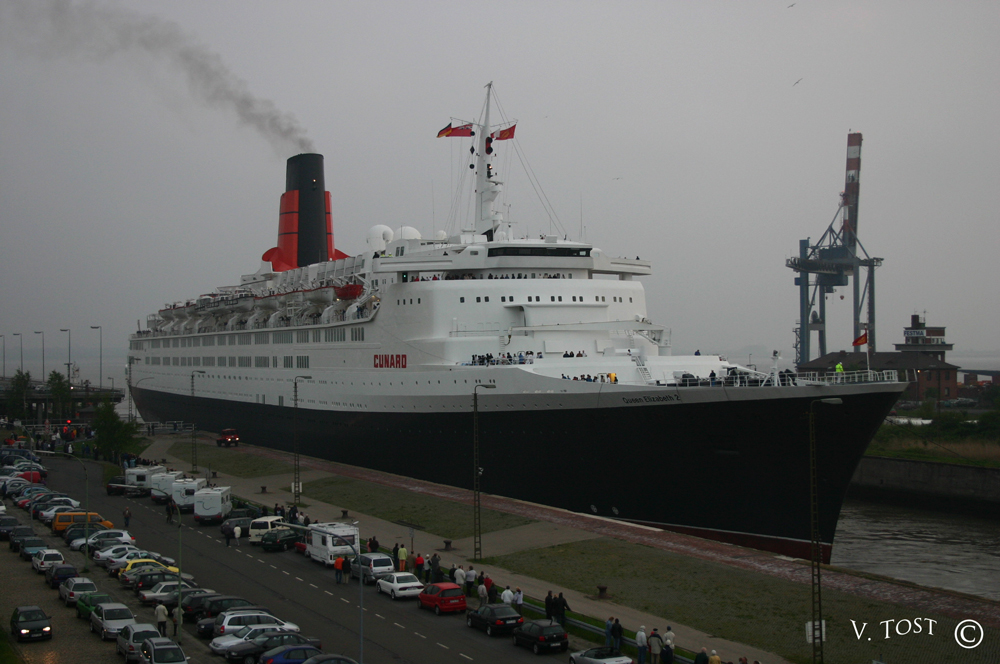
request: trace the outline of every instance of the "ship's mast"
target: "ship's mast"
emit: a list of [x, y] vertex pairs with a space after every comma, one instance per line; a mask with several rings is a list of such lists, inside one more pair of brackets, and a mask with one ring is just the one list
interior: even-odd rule
[[477, 207], [476, 234], [486, 235], [488, 242], [493, 240], [494, 232], [499, 226], [502, 221], [502, 214], [493, 210], [493, 203], [502, 190], [502, 183], [493, 179], [492, 161], [493, 153], [493, 137], [490, 131], [490, 108], [492, 81], [486, 87], [486, 100], [483, 124], [479, 128], [479, 134], [477, 142], [477, 153], [476, 168], [477, 172], [476, 187]]

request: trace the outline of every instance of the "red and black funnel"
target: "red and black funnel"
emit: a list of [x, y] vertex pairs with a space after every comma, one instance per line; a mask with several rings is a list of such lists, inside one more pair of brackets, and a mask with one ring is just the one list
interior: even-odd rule
[[263, 254], [262, 259], [271, 262], [273, 271], [281, 272], [346, 256], [343, 252], [335, 251], [333, 241], [330, 193], [325, 189], [323, 156], [319, 154], [300, 154], [288, 159], [286, 170], [286, 192], [281, 196], [279, 220], [278, 245]]

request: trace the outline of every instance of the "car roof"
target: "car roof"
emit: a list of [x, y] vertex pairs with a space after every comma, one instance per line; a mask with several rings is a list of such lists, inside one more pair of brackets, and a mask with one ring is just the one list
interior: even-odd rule
[[129, 608], [126, 604], [115, 602], [105, 602], [98, 605], [107, 608], [123, 608], [127, 609]]
[[155, 637], [147, 640], [143, 643], [148, 643], [155, 648], [168, 647], [174, 647], [179, 648], [181, 647], [172, 640], [172, 639], [164, 637]]
[[17, 607], [17, 612], [24, 612], [30, 610], [43, 610], [39, 606], [35, 605], [26, 605]]

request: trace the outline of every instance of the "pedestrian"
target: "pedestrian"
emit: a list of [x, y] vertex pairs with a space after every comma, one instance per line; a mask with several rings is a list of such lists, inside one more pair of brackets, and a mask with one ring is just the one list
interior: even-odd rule
[[440, 556], [436, 553], [432, 556], [431, 563], [432, 579], [435, 583], [439, 582], [444, 579], [440, 567]]
[[478, 587], [479, 607], [481, 607], [488, 602], [488, 593], [487, 589], [485, 585], [481, 585]]
[[335, 576], [335, 581], [337, 584], [341, 584], [343, 577], [343, 570], [344, 560], [343, 556], [338, 556], [334, 562]]
[[166, 637], [166, 630], [168, 615], [168, 608], [162, 603], [157, 605], [154, 611], [158, 629], [162, 637]]
[[550, 589], [545, 598], [545, 607], [546, 619], [552, 620], [553, 616], [553, 606], [554, 598]]
[[708, 660], [709, 664], [721, 664], [722, 661], [720, 656], [717, 654], [716, 650], [713, 649], [710, 656]]
[[169, 498], [166, 504], [165, 510], [166, 514], [166, 523], [172, 523], [173, 519], [173, 499]]
[[505, 589], [500, 598], [502, 602], [508, 605], [512, 605], [514, 600], [514, 594], [511, 590], [509, 584]]
[[524, 600], [523, 593], [519, 587], [517, 587], [514, 593], [513, 604], [515, 608], [519, 615], [523, 616], [523, 608]]
[[620, 622], [620, 619], [616, 618], [612, 630], [612, 636], [614, 640], [614, 648], [620, 651], [622, 646], [622, 641], [624, 630]]
[[392, 554], [394, 569], [398, 571], [399, 569], [399, 554], [400, 546], [397, 542], [392, 549]]
[[182, 610], [179, 604], [174, 608], [172, 613], [173, 629], [173, 636], [176, 637], [179, 623], [182, 621]]
[[239, 547], [240, 545], [240, 539], [242, 531], [241, 527], [237, 524], [233, 529], [233, 535], [236, 542], [236, 546]]
[[224, 536], [225, 542], [226, 547], [229, 547], [233, 534], [233, 527], [231, 524], [227, 523], [223, 524], [222, 531]]
[[659, 664], [661, 654], [665, 646], [664, 640], [655, 627], [647, 639], [651, 664]]
[[640, 626], [639, 630], [636, 633], [635, 639], [638, 655], [638, 664], [645, 664], [648, 641], [645, 632], [645, 626]]
[[123, 512], [123, 519], [126, 530], [129, 526], [131, 515], [130, 509], [126, 506]]
[[613, 616], [609, 616], [605, 624], [605, 647], [612, 647], [613, 643], [612, 628], [613, 630], [614, 620]]
[[406, 570], [412, 572], [416, 572], [419, 568], [416, 563], [416, 556], [411, 551], [406, 559]]
[[671, 626], [669, 626], [663, 636], [664, 640], [664, 648], [661, 657], [661, 664], [673, 664], [674, 658], [674, 634]]
[[380, 544], [375, 535], [370, 540], [371, 552], [378, 552], [380, 548]]
[[465, 580], [465, 593], [467, 597], [473, 597], [473, 589], [475, 585], [476, 576], [477, 576], [473, 566], [470, 565], [469, 569], [466, 573]]
[[406, 563], [409, 554], [404, 544], [400, 546], [397, 552], [398, 562], [398, 571], [403, 572], [407, 570]]
[[431, 568], [431, 557], [424, 558], [423, 567], [424, 583], [430, 583]]
[[455, 564], [453, 563], [450, 569], [449, 570], [449, 580], [453, 583], [455, 583], [457, 569]]
[[307, 527], [311, 524], [311, 520], [309, 516], [307, 514], [303, 513], [304, 517], [302, 523], [303, 526]]
[[497, 603], [498, 599], [498, 590], [499, 586], [495, 583], [491, 583], [488, 587], [487, 594], [489, 603]]
[[707, 648], [703, 647], [700, 652], [696, 654], [693, 664], [708, 664], [709, 660], [707, 652]]
[[560, 592], [558, 596], [554, 601], [554, 608], [557, 615], [557, 619], [561, 625], [565, 626], [566, 620], [566, 612], [571, 610], [562, 592]]
[[455, 583], [462, 588], [464, 593], [466, 573], [461, 564], [455, 571]]
[[280, 507], [278, 503], [275, 503], [274, 508], [274, 515], [277, 516], [282, 516], [282, 512]]

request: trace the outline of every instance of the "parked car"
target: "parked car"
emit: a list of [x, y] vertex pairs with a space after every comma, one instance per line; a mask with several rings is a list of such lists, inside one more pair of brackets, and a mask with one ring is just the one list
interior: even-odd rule
[[52, 633], [50, 618], [39, 606], [20, 606], [14, 609], [10, 621], [11, 634], [18, 641], [29, 639], [51, 639]]
[[226, 660], [233, 662], [247, 662], [251, 656], [256, 662], [258, 656], [262, 662], [266, 659], [262, 654], [278, 648], [297, 646], [301, 648], [310, 647], [317, 651], [299, 659], [295, 659], [291, 661], [302, 661], [318, 653], [322, 646], [318, 638], [306, 637], [294, 632], [276, 632], [272, 631], [258, 636], [251, 640], [233, 646], [225, 652]]
[[320, 654], [309, 658], [302, 664], [358, 664], [356, 661], [346, 656], [334, 654]]
[[279, 551], [293, 549], [296, 543], [304, 541], [304, 536], [298, 531], [287, 528], [279, 528], [263, 534], [260, 540], [261, 549], [265, 551]]
[[[155, 605], [160, 603], [168, 597], [172, 597], [176, 598], [178, 589], [178, 583], [175, 579], [168, 581], [161, 581], [150, 588], [145, 590], [141, 590], [138, 594], [140, 602], [144, 605]], [[185, 582], [181, 582], [182, 589], [192, 588], [193, 586]]]
[[257, 637], [267, 633], [291, 632], [273, 623], [267, 624], [248, 625], [235, 632], [216, 637], [209, 643], [209, 647], [215, 655], [226, 656], [226, 652], [232, 647], [243, 643], [251, 641]]
[[207, 598], [200, 602], [194, 620], [199, 621], [208, 618], [213, 618], [217, 615], [227, 610], [232, 609], [256, 606], [251, 602], [241, 597], [225, 595], [215, 595], [217, 596]]
[[408, 573], [394, 573], [381, 578], [376, 583], [376, 589], [377, 593], [387, 593], [393, 600], [402, 597], [417, 597], [422, 591], [424, 586], [415, 575]]
[[84, 594], [97, 592], [96, 584], [90, 579], [86, 577], [75, 576], [65, 580], [58, 588], [60, 599], [68, 606], [72, 606], [76, 605], [78, 599]]
[[126, 662], [135, 661], [139, 660], [139, 651], [142, 644], [146, 640], [160, 637], [159, 631], [155, 625], [148, 623], [136, 623], [127, 625], [120, 630], [116, 639], [116, 653], [124, 655]]
[[281, 620], [275, 617], [267, 611], [262, 609], [248, 609], [242, 608], [223, 612], [215, 617], [212, 632], [213, 636], [217, 637], [238, 631], [247, 625], [268, 624], [275, 624], [289, 631], [300, 632], [299, 626], [293, 623]]
[[48, 586], [53, 589], [57, 589], [64, 582], [71, 578], [78, 577], [79, 573], [75, 566], [67, 564], [61, 564], [50, 567], [45, 573], [45, 581]]
[[491, 636], [510, 633], [518, 626], [524, 623], [524, 619], [517, 612], [514, 608], [507, 604], [486, 604], [476, 609], [467, 611], [467, 625], [472, 628], [484, 629], [487, 635]]
[[20, 525], [20, 521], [14, 516], [0, 516], [0, 540], [9, 540], [11, 531], [16, 527]]
[[230, 538], [236, 526], [241, 527], [241, 533], [248, 533], [249, 525], [256, 518], [247, 516], [243, 517], [233, 517], [231, 512], [229, 517], [220, 526], [220, 533], [225, 537], [228, 531]]
[[386, 554], [378, 553], [362, 553], [351, 561], [350, 570], [350, 574], [351, 578], [358, 578], [363, 574], [365, 584], [373, 584], [380, 578], [394, 572], [394, 566], [392, 558]]
[[67, 496], [59, 496], [49, 499], [41, 499], [35, 502], [31, 505], [30, 512], [32, 518], [38, 519], [44, 521], [42, 514], [45, 511], [60, 506], [79, 508], [80, 502]]
[[[150, 590], [161, 582], [168, 581], [177, 581], [177, 574], [164, 569], [150, 569], [135, 576], [131, 585], [135, 594], [138, 595], [142, 592]], [[189, 574], [181, 574], [181, 580], [185, 582], [188, 586], [194, 586], [193, 577]]]
[[258, 660], [259, 664], [301, 664], [308, 659], [316, 655], [323, 654], [320, 650], [312, 646], [300, 644], [294, 644], [292, 645], [282, 645], [267, 651], [261, 654]]
[[17, 526], [10, 531], [9, 540], [9, 549], [14, 552], [20, 552], [20, 540], [21, 540], [27, 537], [36, 537], [32, 527], [21, 525], [22, 526]]
[[95, 563], [99, 566], [106, 566], [109, 561], [132, 551], [139, 551], [138, 548], [131, 544], [114, 543], [102, 549], [94, 551], [92, 557]]
[[54, 505], [56, 506], [49, 507], [40, 513], [38, 519], [47, 525], [50, 525], [55, 515], [62, 512], [73, 511], [77, 508], [67, 505]]
[[19, 540], [19, 547], [18, 549], [20, 556], [23, 560], [30, 561], [32, 557], [35, 553], [48, 547], [48, 544], [40, 538], [36, 537], [26, 537]]
[[96, 523], [85, 524], [81, 523], [69, 527], [61, 533], [62, 538], [67, 544], [79, 538], [88, 536], [98, 531], [106, 530], [109, 528], [102, 524]]
[[453, 583], [444, 582], [428, 585], [418, 596], [419, 608], [432, 608], [437, 615], [446, 612], [466, 611], [467, 607], [463, 588]]
[[515, 646], [522, 646], [530, 647], [535, 654], [558, 649], [565, 652], [568, 648], [568, 635], [564, 627], [555, 620], [541, 619], [526, 622], [514, 629], [512, 633], [512, 641]]
[[[181, 590], [181, 599], [182, 601], [189, 596], [194, 595], [212, 595], [219, 594], [214, 591], [215, 590], [195, 587], [196, 588], [186, 588]], [[177, 605], [177, 597], [176, 593], [168, 595], [159, 602], [171, 610]]]
[[106, 484], [106, 489], [107, 495], [124, 495], [126, 490], [126, 479], [124, 475], [112, 477]]
[[93, 551], [100, 550], [114, 543], [135, 545], [135, 537], [125, 530], [112, 528], [93, 533], [87, 538], [81, 537], [75, 539], [68, 543], [71, 550], [80, 551], [86, 543], [89, 550]]
[[163, 637], [157, 637], [145, 640], [140, 647], [139, 654], [139, 664], [183, 663], [188, 660], [180, 646], [170, 639]]
[[632, 664], [632, 658], [623, 654], [617, 649], [610, 647], [596, 647], [588, 650], [572, 653], [569, 658], [570, 664]]
[[65, 561], [62, 553], [55, 549], [45, 548], [36, 552], [32, 557], [31, 561], [33, 569], [40, 574], [44, 574], [45, 570], [56, 564], [64, 563]]
[[110, 595], [101, 592], [85, 593], [77, 598], [76, 606], [77, 618], [88, 619], [94, 608], [100, 604], [109, 603], [113, 601]]
[[117, 637], [118, 632], [125, 626], [136, 623], [134, 616], [129, 608], [124, 604], [111, 602], [96, 605], [90, 615], [90, 632], [99, 634], [103, 640]]

